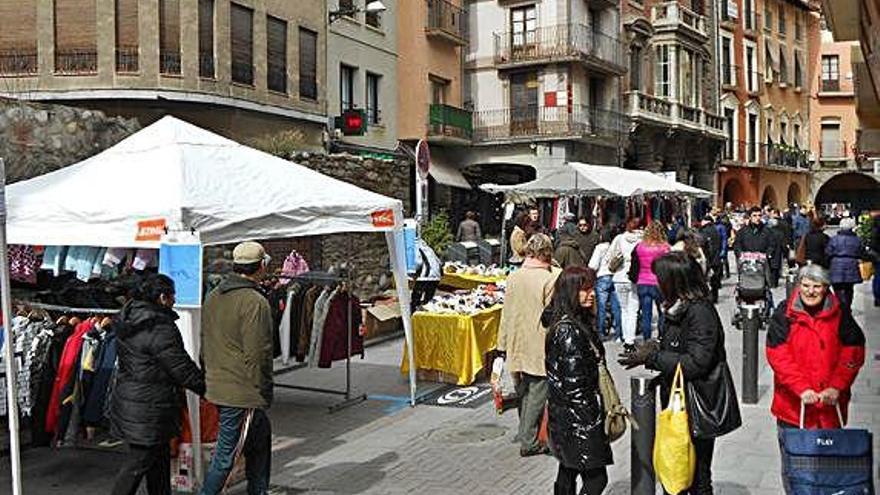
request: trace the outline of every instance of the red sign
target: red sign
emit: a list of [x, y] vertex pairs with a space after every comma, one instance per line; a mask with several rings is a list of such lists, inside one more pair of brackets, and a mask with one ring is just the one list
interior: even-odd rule
[[545, 92], [544, 96], [545, 100], [544, 105], [546, 107], [557, 107], [557, 91], [552, 91], [550, 92]]
[[389, 209], [384, 209], [372, 213], [371, 218], [373, 226], [377, 228], [389, 228], [395, 226], [395, 219], [393, 210]]
[[137, 223], [138, 229], [135, 241], [160, 241], [166, 230], [166, 223], [165, 219], [157, 219], [151, 220], [141, 221]]

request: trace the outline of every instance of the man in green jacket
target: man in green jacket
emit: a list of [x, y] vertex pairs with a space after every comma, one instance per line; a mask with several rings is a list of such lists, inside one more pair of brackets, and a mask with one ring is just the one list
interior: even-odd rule
[[273, 319], [268, 301], [259, 290], [259, 281], [264, 276], [269, 259], [260, 243], [245, 242], [236, 246], [233, 252], [233, 273], [208, 295], [202, 311], [202, 338], [208, 400], [217, 405], [219, 413], [219, 431], [214, 455], [200, 493], [204, 495], [221, 494], [238, 453], [236, 447], [244, 437], [242, 453], [245, 457], [249, 494], [268, 494], [271, 463], [271, 428], [266, 412], [272, 401], [273, 393]]

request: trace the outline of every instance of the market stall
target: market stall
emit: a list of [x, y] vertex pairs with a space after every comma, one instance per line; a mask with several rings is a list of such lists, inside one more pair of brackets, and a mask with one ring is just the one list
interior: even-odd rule
[[447, 262], [443, 268], [443, 274], [440, 282], [440, 286], [454, 289], [469, 290], [477, 289], [480, 285], [497, 284], [505, 280], [507, 276], [507, 270], [496, 266], [487, 266], [482, 265], [468, 266], [463, 263]]
[[[479, 373], [486, 365], [486, 355], [496, 347], [503, 301], [503, 288], [492, 285], [480, 287], [474, 290], [436, 297], [413, 314], [413, 346], [416, 351], [415, 366], [426, 379], [464, 385], [472, 384]], [[408, 351], [404, 349], [401, 365], [401, 373], [408, 374], [411, 369]]]
[[[153, 249], [185, 241], [198, 247], [252, 240], [360, 232], [385, 232], [403, 318], [409, 359], [413, 360], [412, 333], [403, 244], [401, 202], [328, 177], [307, 168], [245, 146], [172, 117], [166, 117], [106, 150], [75, 165], [7, 187], [8, 243], [24, 245]], [[188, 352], [196, 358], [200, 351], [200, 300], [193, 305], [179, 308], [180, 326]], [[190, 405], [194, 439], [199, 438], [198, 409], [192, 399]], [[409, 375], [411, 403], [415, 403], [416, 381], [414, 369]], [[201, 256], [194, 270], [179, 275], [201, 277]]]

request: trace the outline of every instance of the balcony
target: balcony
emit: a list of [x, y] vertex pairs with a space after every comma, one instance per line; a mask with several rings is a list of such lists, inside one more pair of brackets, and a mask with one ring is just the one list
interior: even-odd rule
[[473, 133], [474, 141], [485, 144], [503, 142], [527, 142], [537, 139], [569, 140], [598, 139], [610, 146], [618, 146], [618, 140], [626, 129], [627, 120], [625, 116], [617, 112], [580, 105], [576, 105], [570, 109], [564, 106], [554, 107], [529, 106], [496, 110], [485, 110], [475, 111], [473, 115], [474, 128]]
[[181, 56], [179, 51], [173, 50], [160, 50], [160, 73], [164, 75], [177, 75], [181, 74]]
[[761, 143], [761, 165], [781, 167], [791, 169], [805, 170], [809, 169], [809, 152], [796, 147], [783, 144], [769, 143]]
[[0, 76], [25, 76], [38, 74], [38, 66], [37, 51], [35, 50], [5, 50], [0, 53]]
[[435, 142], [455, 144], [466, 144], [470, 142], [473, 136], [473, 117], [470, 111], [444, 104], [431, 104], [429, 107], [429, 117], [428, 122], [427, 135], [429, 142]]
[[447, 41], [459, 46], [463, 46], [467, 44], [467, 11], [447, 0], [427, 0], [428, 10], [427, 23], [425, 29], [426, 35], [430, 38], [434, 38]]
[[723, 140], [726, 136], [724, 129], [724, 118], [707, 112], [700, 108], [690, 106], [662, 98], [635, 91], [626, 93], [628, 111], [631, 118], [651, 121], [657, 125], [683, 129], [695, 132], [708, 134]]
[[820, 76], [819, 81], [819, 93], [837, 93], [841, 92], [840, 79], [825, 79]]
[[55, 73], [67, 75], [97, 74], [97, 50], [68, 49], [56, 49], [55, 54]]
[[506, 32], [494, 34], [494, 46], [495, 62], [498, 69], [511, 69], [531, 65], [565, 62], [581, 62], [593, 70], [612, 75], [623, 75], [627, 69], [624, 63], [623, 45], [618, 39], [594, 30], [589, 26], [581, 24], [562, 24], [542, 27], [523, 33]]
[[123, 47], [117, 47], [115, 57], [116, 55], [116, 72], [121, 73], [136, 73], [139, 69], [139, 54], [137, 46], [127, 46]]
[[652, 7], [652, 22], [656, 33], [667, 32], [679, 32], [683, 34], [691, 36], [701, 42], [706, 42], [709, 38], [706, 26], [706, 18], [680, 5], [676, 1], [660, 3]]

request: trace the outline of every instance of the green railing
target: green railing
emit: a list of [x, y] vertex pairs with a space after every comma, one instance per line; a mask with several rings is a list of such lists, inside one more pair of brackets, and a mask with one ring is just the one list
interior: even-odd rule
[[466, 139], [471, 139], [473, 130], [472, 115], [470, 111], [443, 104], [430, 104], [429, 111], [428, 134], [432, 136], [443, 136]]

